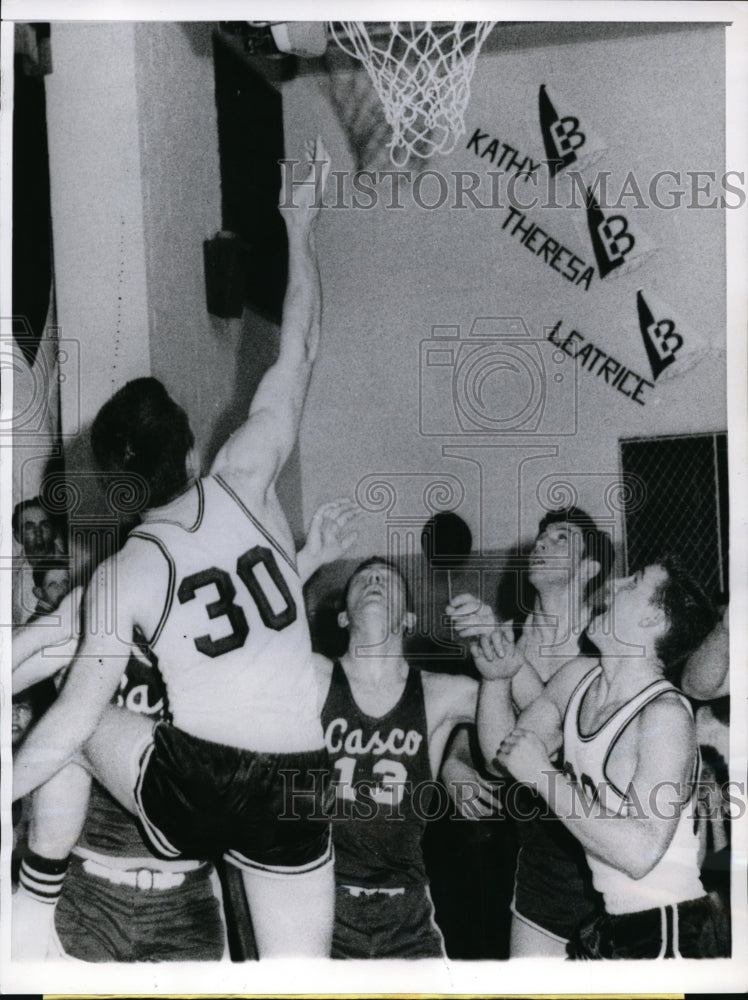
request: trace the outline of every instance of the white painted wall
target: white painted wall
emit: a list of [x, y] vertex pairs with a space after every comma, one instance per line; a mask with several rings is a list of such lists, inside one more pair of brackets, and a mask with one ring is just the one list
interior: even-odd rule
[[150, 373], [145, 247], [134, 42], [135, 25], [124, 22], [81, 24], [61, 22], [52, 25], [53, 72], [46, 78], [52, 216], [58, 319], [61, 337], [74, 339], [80, 344], [80, 377], [67, 379], [61, 386], [62, 432], [88, 422], [110, 394], [132, 377]]
[[[569, 283], [501, 229], [506, 210], [419, 209], [404, 186], [403, 209], [386, 208], [388, 185], [381, 183], [377, 206], [369, 210], [329, 209], [321, 222], [320, 253], [325, 296], [324, 337], [301, 437], [303, 496], [307, 513], [324, 497], [365, 490], [373, 474], [387, 482], [395, 500], [387, 513], [372, 514], [362, 530], [361, 554], [386, 549], [389, 535], [416, 532], [428, 515], [423, 486], [442, 477], [464, 495], [458, 507], [483, 549], [503, 548], [532, 533], [544, 508], [554, 505], [546, 492], [555, 479], [575, 487], [578, 502], [611, 528], [620, 530], [620, 512], [605, 489], [617, 480], [619, 437], [718, 430], [725, 427], [725, 358], [724, 212], [704, 209], [624, 209], [632, 228], [655, 251], [633, 272], [592, 282], [588, 293]], [[474, 78], [464, 140], [450, 156], [435, 157], [428, 166], [447, 174], [457, 170], [487, 172], [493, 166], [464, 146], [477, 127], [540, 160], [544, 155], [538, 121], [538, 87], [545, 83], [561, 114], [576, 114], [606, 151], [595, 167], [609, 170], [619, 186], [629, 169], [646, 180], [659, 169], [724, 171], [724, 32], [719, 26], [565, 44], [534, 44], [526, 31], [523, 46], [482, 55]], [[456, 325], [466, 332], [476, 316], [522, 316], [535, 337], [560, 318], [646, 377], [648, 365], [638, 328], [634, 301], [638, 287], [670, 305], [689, 333], [689, 343], [709, 345], [709, 353], [694, 367], [656, 389], [646, 407], [636, 405], [582, 370], [576, 432], [563, 438], [547, 434], [507, 439], [502, 448], [480, 449], [466, 436], [426, 437], [419, 427], [419, 345], [436, 325]], [[339, 170], [353, 166], [322, 77], [300, 77], [286, 86], [284, 97], [289, 156], [310, 132], [323, 133]], [[531, 218], [589, 263], [594, 263], [582, 210], [534, 210]], [[443, 407], [452, 407], [451, 391], [444, 389]], [[423, 187], [422, 196], [434, 200], [436, 188]], [[569, 494], [556, 493], [557, 504]]]
[[[587, 293], [564, 280], [501, 228], [506, 210], [423, 210], [404, 188], [403, 209], [388, 210], [386, 182], [373, 210], [330, 209], [321, 220], [319, 241], [325, 303], [324, 336], [302, 428], [299, 463], [288, 468], [283, 492], [297, 533], [320, 500], [357, 490], [376, 508], [373, 480], [387, 480], [398, 506], [372, 514], [362, 529], [360, 552], [380, 551], [408, 531], [415, 541], [429, 510], [423, 489], [441, 480], [470, 525], [478, 547], [500, 549], [531, 533], [548, 499], [536, 492], [549, 475], [575, 485], [579, 503], [617, 529], [621, 518], [604, 489], [616, 478], [618, 437], [714, 430], [724, 428], [724, 220], [721, 212], [683, 208], [672, 211], [626, 209], [630, 224], [640, 228], [655, 251], [637, 271], [593, 283]], [[203, 25], [109, 23], [52, 25], [54, 72], [47, 78], [52, 202], [59, 320], [63, 334], [80, 342], [80, 377], [61, 386], [63, 429], [87, 424], [103, 401], [128, 378], [151, 372], [159, 376], [188, 411], [206, 459], [245, 414], [253, 389], [277, 347], [277, 330], [247, 315], [244, 321], [216, 321], [205, 312], [202, 242], [220, 227], [220, 188], [209, 28]], [[466, 120], [466, 139], [453, 153], [429, 164], [446, 175], [471, 170], [486, 175], [493, 165], [464, 146], [476, 127], [541, 160], [537, 87], [544, 82], [562, 114], [576, 113], [606, 151], [598, 163], [619, 183], [629, 169], [646, 178], [656, 170], [724, 170], [723, 30], [712, 28], [586, 39], [575, 44], [549, 44], [547, 32], [480, 57]], [[711, 353], [683, 375], [659, 386], [646, 407], [637, 407], [585, 372], [578, 372], [580, 398], [574, 435], [509, 438], [498, 448], [475, 448], [475, 438], [425, 436], [419, 423], [420, 347], [435, 325], [459, 326], [464, 334], [477, 316], [522, 316], [535, 337], [559, 318], [644, 375], [647, 367], [632, 304], [639, 286], [677, 310], [693, 341], [710, 344]], [[323, 78], [304, 74], [284, 87], [287, 155], [297, 155], [307, 134], [323, 132], [339, 170], [353, 165]], [[587, 261], [592, 259], [582, 211], [535, 210], [531, 218]], [[443, 407], [452, 407], [451, 389], [445, 389]]]
[[[57, 296], [61, 335], [79, 343], [80, 371], [61, 387], [63, 432], [74, 437], [67, 449], [68, 472], [90, 469], [86, 430], [102, 403], [130, 378], [154, 374], [187, 411], [207, 468], [223, 439], [245, 419], [257, 382], [277, 353], [279, 329], [247, 310], [242, 319], [224, 320], [209, 316], [206, 307], [202, 242], [221, 228], [221, 201], [211, 24], [109, 22], [96, 24], [54, 23], [52, 30], [53, 72], [47, 79], [50, 164]], [[285, 469], [279, 488], [296, 534], [300, 535], [302, 516], [297, 455]], [[101, 500], [94, 494], [86, 502], [93, 507]]]

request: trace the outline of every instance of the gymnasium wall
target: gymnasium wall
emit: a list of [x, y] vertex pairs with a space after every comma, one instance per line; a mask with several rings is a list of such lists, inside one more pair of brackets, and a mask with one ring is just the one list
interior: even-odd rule
[[[217, 319], [206, 312], [202, 242], [221, 228], [221, 201], [211, 24], [109, 22], [93, 24], [55, 23], [52, 27], [53, 73], [47, 78], [48, 120], [57, 301], [61, 336], [74, 339], [80, 347], [78, 376], [60, 386], [68, 474], [84, 473], [87, 507], [102, 502], [85, 476], [90, 467], [86, 430], [101, 404], [128, 379], [147, 374], [158, 376], [188, 413], [206, 469], [225, 437], [243, 421], [258, 381], [277, 353], [278, 327], [247, 310], [241, 319]], [[296, 534], [302, 532], [298, 459], [294, 455], [279, 487]]]
[[[466, 135], [450, 155], [434, 157], [427, 166], [448, 178], [447, 203], [430, 210], [416, 203], [413, 184], [402, 183], [399, 208], [392, 207], [391, 181], [378, 180], [370, 208], [351, 208], [350, 188], [323, 217], [319, 242], [324, 291], [324, 332], [301, 435], [303, 501], [307, 517], [321, 499], [355, 493], [370, 511], [361, 530], [360, 553], [418, 548], [419, 528], [435, 508], [455, 506], [472, 528], [475, 549], [497, 550], [532, 535], [543, 510], [574, 499], [620, 537], [622, 497], [618, 488], [618, 441], [622, 437], [717, 430], [725, 427], [725, 286], [724, 212], [687, 206], [692, 183], [685, 171], [724, 171], [724, 30], [718, 25], [636, 34], [607, 27], [603, 38], [588, 28], [579, 42], [555, 44], [547, 31], [527, 26], [510, 32], [479, 59], [466, 118]], [[606, 214], [622, 216], [636, 244], [622, 265], [601, 278], [582, 201], [568, 208], [568, 168], [557, 175], [558, 208], [536, 207], [517, 217], [505, 207], [455, 207], [455, 171], [472, 171], [479, 176], [478, 200], [491, 206], [491, 178], [503, 153], [511, 176], [525, 157], [536, 163], [546, 158], [539, 120], [539, 91], [542, 84], [559, 117], [576, 116], [587, 143], [574, 165], [589, 183], [600, 170], [609, 171], [610, 198], [617, 199], [631, 170], [646, 199], [649, 181], [657, 171], [676, 170], [687, 193], [680, 208], [637, 207], [637, 192]], [[512, 421], [481, 435], [457, 414], [449, 365], [425, 368], [424, 343], [439, 326], [457, 369], [460, 357], [450, 339], [465, 338], [478, 317], [493, 318], [480, 329], [525, 350], [517, 338], [528, 337], [536, 364], [546, 372], [539, 421], [511, 434]], [[354, 169], [324, 74], [301, 75], [284, 88], [287, 156], [298, 156], [304, 136], [322, 133], [339, 171]], [[654, 379], [640, 329], [639, 290], [653, 320], [669, 319], [683, 341], [674, 362]], [[575, 350], [589, 342], [616, 362], [602, 378], [543, 339], [558, 322], [559, 343], [575, 328]], [[483, 386], [502, 412], [513, 412], [516, 370], [492, 372]], [[442, 191], [433, 177], [417, 191], [422, 204], [438, 204]], [[553, 263], [537, 251], [548, 235], [565, 250]], [[524, 204], [545, 189], [517, 179], [515, 191]], [[614, 376], [626, 368], [634, 373], [617, 389]], [[676, 183], [666, 178], [658, 190], [660, 199]], [[544, 232], [520, 241], [534, 222]], [[563, 373], [559, 392], [552, 376]]]
[[[318, 233], [325, 302], [324, 337], [304, 419], [300, 450], [286, 470], [282, 493], [297, 536], [320, 500], [354, 492], [372, 512], [362, 527], [361, 553], [414, 545], [422, 523], [437, 506], [455, 506], [469, 522], [478, 549], [500, 550], [531, 534], [543, 508], [574, 498], [614, 530], [620, 531], [617, 442], [622, 437], [724, 429], [724, 214], [711, 208], [637, 208], [635, 195], [607, 214], [623, 215], [637, 245], [624, 265], [601, 279], [583, 207], [567, 208], [568, 169], [557, 175], [558, 208], [537, 207], [509, 219], [504, 188], [494, 208], [491, 172], [546, 159], [537, 106], [541, 84], [560, 118], [576, 116], [587, 139], [586, 158], [572, 164], [588, 182], [605, 169], [615, 199], [630, 171], [644, 189], [656, 171], [724, 170], [724, 29], [710, 26], [632, 33], [632, 28], [586, 26], [575, 41], [549, 27], [526, 25], [497, 31], [477, 63], [464, 138], [452, 153], [429, 162], [449, 183], [446, 204], [428, 210], [440, 197], [439, 180], [426, 177], [418, 188], [402, 182], [399, 208], [390, 208], [392, 179], [379, 179], [372, 208], [350, 208], [350, 177], [343, 207], [324, 211]], [[93, 25], [55, 22], [52, 29], [53, 73], [46, 79], [58, 315], [62, 334], [80, 343], [80, 377], [61, 385], [63, 431], [75, 437], [113, 390], [135, 375], [156, 373], [187, 408], [207, 463], [223, 437], [241, 422], [255, 386], [276, 351], [278, 330], [247, 312], [243, 321], [214, 320], [205, 309], [201, 242], [220, 228], [220, 190], [210, 29], [205, 25], [112, 22]], [[560, 390], [546, 377], [539, 424], [516, 433], [477, 434], [461, 425], [451, 374], [464, 371], [454, 341], [467, 340], [476, 318], [487, 317], [488, 343], [517, 342], [517, 328], [533, 342], [530, 363], [552, 377], [559, 352], [542, 339], [559, 321], [558, 338], [578, 330], [574, 344], [589, 343], [655, 386], [640, 386], [643, 406], [566, 356]], [[339, 171], [354, 167], [324, 74], [304, 68], [283, 90], [287, 156], [295, 156], [309, 132], [322, 132]], [[675, 364], [653, 381], [640, 330], [636, 293], [640, 290], [655, 319], [671, 318], [684, 342]], [[507, 412], [523, 404], [510, 371], [491, 374], [484, 386]], [[426, 366], [432, 327], [441, 327], [453, 366]], [[480, 209], [466, 197], [454, 208], [457, 171], [478, 177]], [[555, 268], [536, 251], [548, 237], [565, 249]], [[516, 179], [517, 200], [543, 195], [543, 187]], [[82, 446], [67, 467], [87, 464]], [[521, 242], [534, 223], [543, 233]]]

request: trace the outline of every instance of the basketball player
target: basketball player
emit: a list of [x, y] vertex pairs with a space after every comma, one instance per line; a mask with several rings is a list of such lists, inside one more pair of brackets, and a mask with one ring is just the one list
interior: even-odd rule
[[[226, 937], [216, 892], [216, 878], [211, 864], [187, 859], [169, 860], [156, 856], [135, 819], [97, 781], [93, 782], [84, 829], [72, 856], [55, 914], [54, 934], [47, 957], [67, 957], [85, 961], [205, 961], [221, 959], [225, 955]], [[65, 641], [81, 632], [77, 614], [73, 623], [69, 613], [43, 616], [37, 623], [16, 630], [13, 639], [13, 686], [20, 699], [26, 694], [25, 684], [40, 676], [45, 677], [69, 665], [64, 652]], [[305, 546], [295, 557], [303, 583], [321, 566], [343, 556], [357, 538], [351, 522], [358, 512], [355, 504], [344, 498], [321, 504], [312, 518]], [[157, 672], [146, 658], [133, 655], [129, 660], [112, 703], [155, 719], [164, 718], [164, 691]], [[76, 609], [83, 592], [79, 586], [74, 595]]]
[[[216, 876], [212, 865], [199, 859], [163, 859], [155, 855], [134, 816], [122, 807], [96, 780], [92, 784], [85, 823], [66, 874], [55, 916], [54, 932], [49, 957], [68, 957], [87, 962], [219, 961], [225, 954], [226, 941]], [[123, 674], [114, 703], [154, 721], [164, 717], [165, 701], [157, 672], [147, 660], [132, 655]]]
[[[547, 684], [542, 694], [515, 720], [511, 694], [512, 679], [526, 662], [516, 647], [496, 642], [489, 656], [474, 642], [476, 664], [483, 675], [478, 718], [480, 743], [489, 766], [505, 768], [518, 782], [532, 785], [583, 846], [606, 912], [579, 926], [568, 946], [568, 955], [577, 958], [713, 957], [726, 954], [725, 916], [716, 896], [707, 896], [699, 878], [698, 841], [692, 808], [698, 760], [691, 704], [667, 678], [713, 626], [713, 611], [703, 591], [673, 561], [663, 560], [613, 584], [613, 598], [591, 625], [600, 658], [578, 658], [565, 665]], [[554, 767], [550, 758], [561, 748], [564, 770]]]
[[[585, 511], [574, 507], [551, 511], [539, 522], [538, 533], [530, 555], [528, 578], [536, 593], [533, 608], [526, 620], [498, 627], [494, 611], [485, 604], [473, 611], [478, 599], [460, 594], [446, 610], [455, 617], [456, 632], [463, 637], [477, 636], [490, 653], [492, 634], [498, 643], [512, 642], [524, 658], [522, 667], [512, 680], [512, 701], [520, 712], [529, 706], [564, 663], [580, 654], [580, 640], [592, 616], [592, 597], [609, 576], [613, 555], [612, 542]], [[577, 840], [527, 791], [517, 805], [518, 854], [510, 934], [510, 956], [519, 957], [534, 955], [565, 956], [566, 943], [580, 921], [590, 918], [601, 906], [583, 850]], [[451, 752], [465, 759], [470, 752], [464, 738]]]
[[[330, 827], [318, 818], [324, 790], [318, 778], [327, 761], [315, 699], [311, 646], [290, 532], [275, 493], [275, 482], [295, 442], [319, 338], [321, 304], [313, 232], [330, 163], [320, 140], [307, 150], [309, 177], [322, 182], [299, 186], [295, 202], [282, 210], [289, 240], [289, 274], [278, 359], [264, 377], [251, 404], [248, 420], [222, 447], [207, 479], [195, 478], [190, 458], [193, 439], [186, 416], [155, 378], [128, 382], [100, 411], [91, 430], [94, 453], [103, 469], [147, 485], [148, 499], [142, 525], [132, 532], [120, 553], [97, 568], [84, 596], [84, 637], [60, 695], [15, 758], [14, 798], [43, 784], [51, 796], [57, 783], [80, 785], [88, 782], [78, 760], [64, 768], [82, 749], [86, 765], [122, 805], [138, 815], [158, 853], [170, 858], [224, 856], [241, 870], [261, 956], [282, 954], [329, 955], [333, 901]], [[171, 722], [155, 724], [137, 714], [108, 706], [135, 641], [147, 647], [164, 680]], [[32, 856], [24, 885], [48, 895], [59, 884], [79, 830], [32, 823]], [[283, 770], [294, 770], [306, 810], [296, 823], [282, 823]], [[24, 932], [23, 916], [15, 913], [15, 940]]]
[[350, 630], [348, 651], [337, 661], [316, 655], [326, 744], [332, 759], [337, 797], [333, 820], [335, 854], [336, 906], [332, 956], [339, 958], [437, 958], [445, 954], [441, 935], [435, 924], [421, 846], [427, 817], [434, 814], [435, 779], [448, 738], [456, 725], [475, 719], [477, 686], [470, 678], [414, 670], [403, 656], [403, 639], [415, 623], [406, 582], [395, 564], [375, 556], [359, 565], [347, 583], [339, 625]]

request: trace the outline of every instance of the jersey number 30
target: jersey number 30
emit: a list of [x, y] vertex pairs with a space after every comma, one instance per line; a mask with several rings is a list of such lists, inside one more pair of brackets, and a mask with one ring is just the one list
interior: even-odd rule
[[[237, 559], [236, 574], [246, 587], [256, 606], [262, 621], [267, 628], [280, 631], [294, 622], [297, 616], [296, 605], [271, 550], [262, 546], [254, 546]], [[216, 657], [243, 646], [249, 633], [249, 628], [243, 608], [234, 602], [236, 591], [230, 575], [223, 570], [213, 567], [188, 576], [182, 580], [177, 592], [179, 603], [184, 604], [194, 599], [197, 591], [210, 585], [215, 585], [219, 599], [206, 604], [205, 608], [209, 619], [227, 618], [231, 626], [231, 633], [216, 639], [207, 634], [194, 638], [194, 643], [198, 651], [210, 657]], [[283, 600], [285, 606], [279, 611], [274, 610], [256, 573], [256, 566], [263, 565], [270, 579]]]

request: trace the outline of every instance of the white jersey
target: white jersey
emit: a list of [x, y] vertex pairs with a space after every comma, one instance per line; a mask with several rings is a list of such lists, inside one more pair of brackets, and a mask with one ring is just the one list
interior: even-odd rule
[[[585, 736], [580, 732], [579, 715], [584, 695], [603, 669], [598, 666], [583, 678], [570, 699], [564, 719], [564, 770], [578, 785], [588, 804], [597, 797], [606, 809], [621, 816], [651, 809], [649, 799], [637, 804], [612, 783], [606, 772], [606, 766], [617, 741], [627, 726], [645, 706], [666, 692], [673, 692], [679, 695], [691, 711], [688, 701], [673, 685], [663, 679], [650, 684], [617, 711], [595, 732]], [[682, 806], [676, 833], [664, 855], [649, 873], [637, 880], [588, 853], [587, 858], [595, 887], [603, 896], [606, 912], [614, 915], [668, 905], [703, 896], [704, 890], [699, 877], [698, 838], [694, 829], [693, 798]], [[621, 836], [626, 837], [625, 823], [621, 823]], [[657, 747], [653, 746], [647, 750], [656, 754]]]
[[155, 511], [130, 535], [156, 544], [168, 565], [169, 580], [158, 627], [146, 641], [155, 658], [166, 688], [167, 713], [174, 725], [193, 736], [243, 749], [277, 753], [313, 750], [324, 746], [321, 724], [316, 707], [316, 684], [302, 588], [294, 560], [255, 518], [225, 479], [218, 475], [205, 478], [167, 511]]

